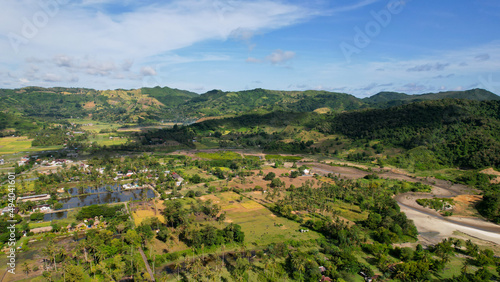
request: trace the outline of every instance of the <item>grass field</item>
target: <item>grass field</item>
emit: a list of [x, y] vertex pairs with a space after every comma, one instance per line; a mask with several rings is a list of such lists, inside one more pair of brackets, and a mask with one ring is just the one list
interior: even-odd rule
[[214, 149], [219, 148], [219, 144], [218, 139], [205, 137], [198, 141], [200, 142], [195, 143], [197, 149]]
[[31, 147], [32, 139], [28, 139], [27, 137], [4, 137], [0, 139], [0, 155], [5, 154], [13, 154], [23, 152], [35, 152], [49, 150], [57, 150], [62, 148], [62, 146], [38, 147]]
[[51, 222], [49, 221], [45, 222], [39, 222], [41, 223], [35, 222], [30, 222], [29, 225], [30, 229], [38, 228], [43, 227], [47, 227], [51, 225]]
[[146, 210], [137, 210], [132, 213], [135, 225], [137, 226], [141, 224], [141, 222], [148, 218], [156, 217], [158, 218], [160, 222], [165, 223], [165, 220], [164, 216], [159, 213], [156, 213], [156, 216], [154, 211], [150, 209]]
[[105, 133], [103, 134], [98, 134], [94, 137], [89, 138], [90, 143], [91, 142], [95, 142], [99, 145], [104, 146], [108, 146], [125, 144], [128, 140], [128, 138], [122, 137], [118, 137], [117, 134], [111, 134]]
[[121, 126], [118, 124], [108, 123], [96, 121], [95, 120], [79, 119], [68, 119], [69, 122], [82, 125], [81, 129], [88, 131], [92, 131], [97, 133], [101, 131], [100, 130], [104, 129], [109, 130], [115, 130], [119, 128]]
[[227, 160], [242, 159], [241, 155], [237, 153], [229, 151], [217, 151], [219, 152], [214, 152], [210, 153], [206, 152], [200, 152], [196, 153], [196, 156], [201, 158], [213, 160]]
[[298, 156], [291, 156], [273, 155], [267, 155], [265, 156], [266, 160], [274, 160], [291, 161], [298, 161], [302, 160], [302, 157]]
[[[233, 192], [226, 192], [215, 195], [202, 196], [202, 200], [211, 200], [221, 206], [223, 211], [227, 212], [226, 217], [225, 225], [232, 223], [239, 224], [245, 234], [245, 243], [255, 245], [267, 245], [271, 243], [275, 243], [290, 240], [307, 240], [319, 238], [321, 235], [312, 231], [305, 233], [300, 232], [300, 224], [284, 218], [278, 217], [262, 205], [252, 200], [245, 198], [240, 202], [240, 195]], [[213, 223], [216, 227], [220, 224]]]

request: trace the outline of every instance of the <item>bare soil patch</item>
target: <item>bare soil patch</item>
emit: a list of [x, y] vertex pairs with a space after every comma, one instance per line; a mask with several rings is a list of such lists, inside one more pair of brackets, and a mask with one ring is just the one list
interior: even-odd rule
[[478, 195], [460, 195], [458, 196], [453, 198], [454, 202], [453, 213], [455, 215], [467, 217], [475, 217], [479, 216], [477, 212], [474, 208], [475, 205], [482, 200], [482, 196]]
[[96, 104], [95, 105], [94, 101], [90, 101], [92, 102], [89, 102], [85, 104], [84, 104], [83, 108], [84, 106], [84, 109], [91, 109], [95, 108]]
[[490, 169], [486, 169], [482, 171], [481, 172], [481, 173], [491, 175], [496, 176], [498, 176], [490, 181], [493, 184], [499, 184], [500, 182], [500, 172], [497, 171], [492, 168], [488, 168]]

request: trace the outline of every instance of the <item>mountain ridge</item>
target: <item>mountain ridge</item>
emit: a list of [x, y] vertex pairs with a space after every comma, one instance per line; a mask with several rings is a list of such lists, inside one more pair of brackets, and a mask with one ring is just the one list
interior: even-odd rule
[[163, 120], [182, 121], [192, 121], [200, 118], [229, 115], [238, 115], [254, 112], [271, 112], [275, 111], [310, 112], [320, 109], [329, 108], [333, 113], [368, 108], [384, 108], [406, 104], [418, 101], [446, 99], [464, 99], [481, 101], [488, 100], [500, 100], [498, 95], [483, 89], [474, 89], [462, 91], [452, 91], [414, 95], [395, 92], [381, 92], [367, 98], [361, 99], [351, 94], [318, 90], [295, 91], [269, 90], [260, 88], [240, 91], [231, 91], [213, 90], [200, 94], [184, 90], [167, 87], [160, 87], [132, 89], [98, 90], [86, 88], [71, 88], [57, 87], [47, 88], [30, 86], [18, 89], [0, 89], [0, 111], [12, 114], [29, 117], [55, 119], [80, 118], [91, 118], [97, 120], [124, 123], [136, 123], [140, 124], [153, 123]]

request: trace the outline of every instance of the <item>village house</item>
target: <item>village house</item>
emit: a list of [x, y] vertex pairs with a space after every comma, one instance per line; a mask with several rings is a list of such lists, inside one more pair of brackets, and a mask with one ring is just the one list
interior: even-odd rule
[[6, 207], [2, 209], [1, 214], [1, 215], [13, 213], [13, 214], [17, 214], [19, 212], [19, 208], [15, 207], [11, 208], [13, 207]]
[[48, 212], [52, 210], [48, 204], [43, 204], [45, 205], [38, 205], [34, 207], [32, 211], [35, 212], [39, 211], [40, 212]]
[[330, 277], [324, 276], [323, 275], [320, 281], [321, 282], [329, 282], [333, 281]]
[[183, 182], [184, 180], [181, 176], [174, 172], [173, 174], [172, 172], [172, 176], [176, 182], [176, 186], [180, 186]]
[[50, 195], [48, 194], [41, 194], [39, 195], [35, 195], [22, 197], [18, 197], [17, 200], [18, 201], [20, 201], [25, 202], [29, 200], [30, 201], [37, 201], [48, 200], [50, 199]]

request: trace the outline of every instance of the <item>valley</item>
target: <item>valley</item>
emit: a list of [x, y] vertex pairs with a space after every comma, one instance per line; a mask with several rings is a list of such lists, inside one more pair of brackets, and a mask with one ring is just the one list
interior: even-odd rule
[[[4, 137], [0, 138], [2, 195], [1, 240], [4, 253], [10, 252], [9, 237], [14, 237], [18, 275], [9, 275], [6, 257], [0, 257], [2, 281], [63, 281], [68, 277], [79, 277], [85, 281], [180, 281], [318, 281], [327, 277], [335, 281], [362, 281], [374, 277], [381, 281], [396, 281], [476, 279], [498, 278], [500, 191], [497, 180], [500, 163], [500, 103], [494, 94], [479, 90], [411, 96], [381, 93], [369, 99], [359, 99], [345, 94], [309, 91], [301, 92], [272, 91], [259, 89], [234, 93], [213, 91], [200, 95], [168, 88], [102, 91], [86, 89], [45, 89], [28, 88], [15, 92], [35, 99], [53, 97], [52, 113], [31, 109], [19, 97], [17, 107], [5, 110]], [[57, 102], [66, 105], [70, 100], [82, 104], [69, 113], [59, 110]], [[16, 193], [15, 209], [9, 209], [9, 188]], [[16, 221], [15, 233], [9, 234], [8, 220]], [[4, 98], [15, 94], [4, 90]]]

